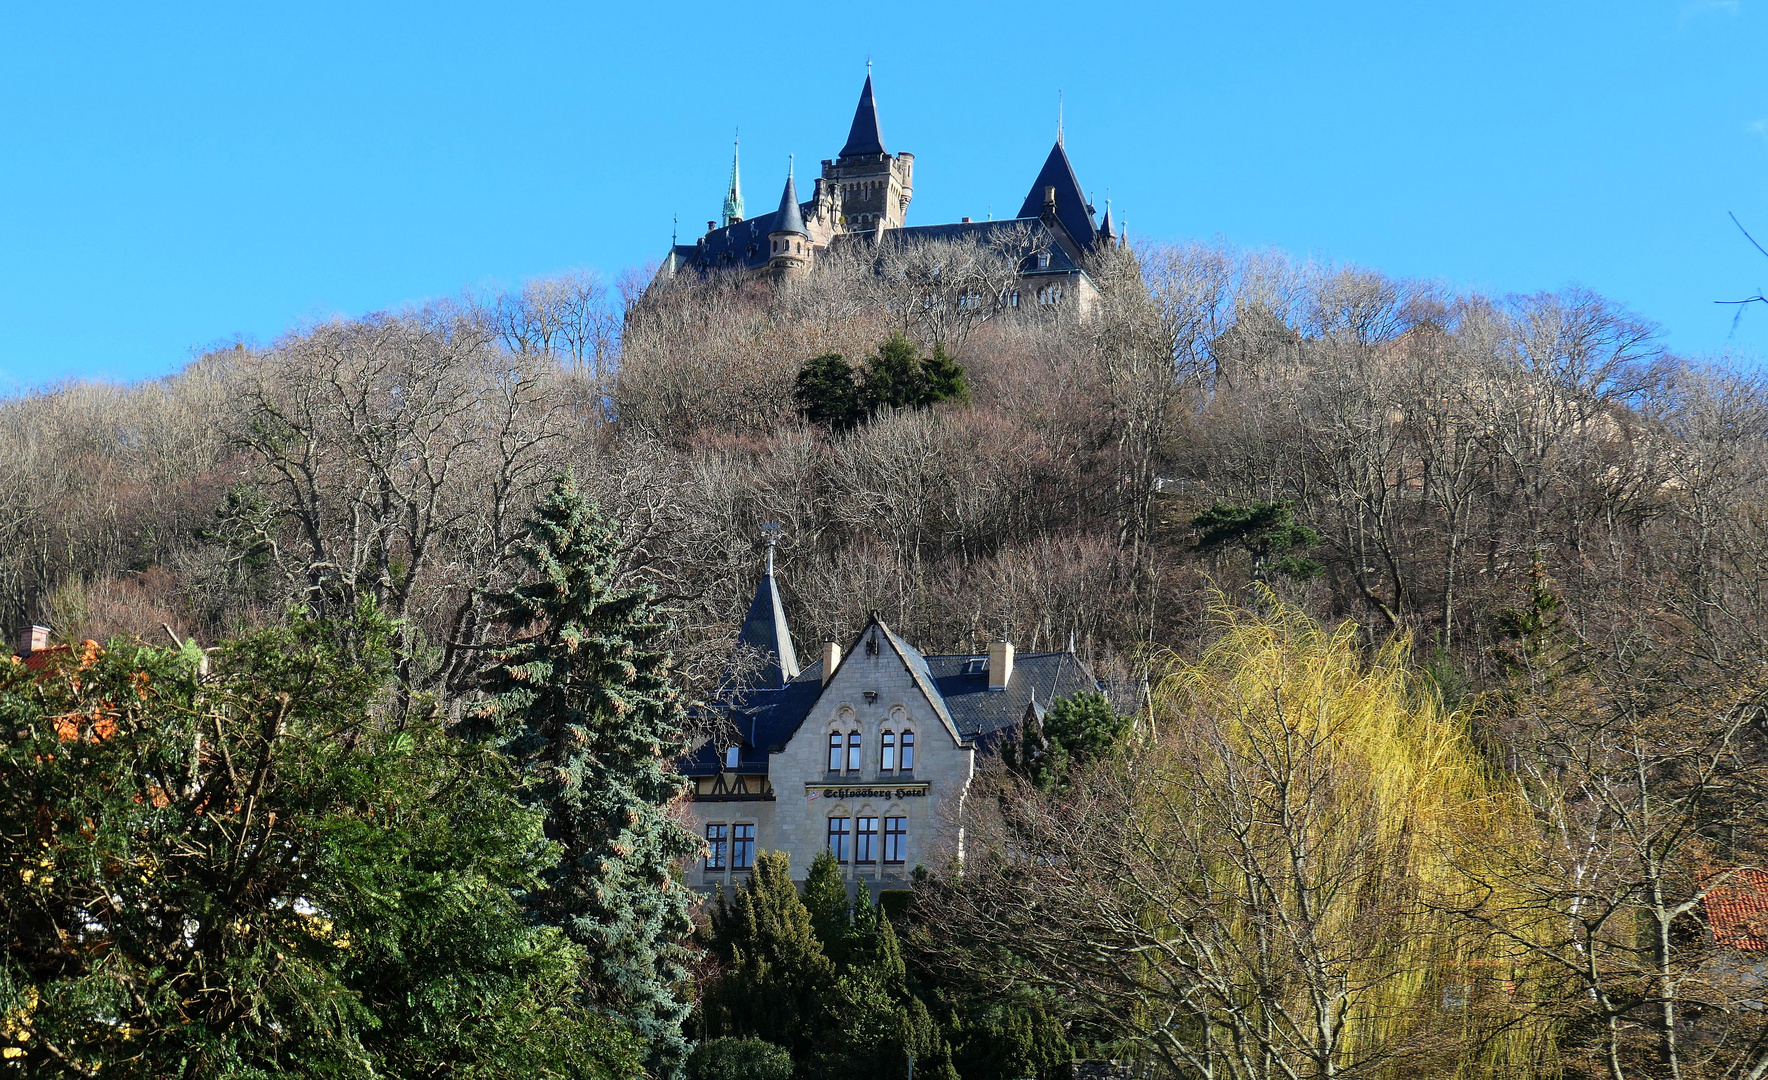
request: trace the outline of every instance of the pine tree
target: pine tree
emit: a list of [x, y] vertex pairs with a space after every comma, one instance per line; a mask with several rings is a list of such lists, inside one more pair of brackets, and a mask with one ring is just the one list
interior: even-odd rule
[[865, 419], [866, 412], [852, 367], [839, 353], [829, 353], [814, 358], [806, 363], [797, 375], [794, 396], [799, 412], [809, 423], [836, 431], [850, 430]]
[[841, 866], [826, 849], [817, 855], [807, 876], [803, 892], [803, 902], [811, 920], [812, 927], [827, 956], [838, 967], [845, 964], [852, 930], [849, 921], [850, 903], [847, 884], [842, 876]]
[[546, 809], [547, 835], [563, 849], [560, 865], [529, 899], [534, 913], [584, 947], [595, 971], [585, 993], [591, 1004], [630, 1025], [649, 1046], [651, 1070], [671, 1076], [688, 1050], [680, 1029], [689, 1009], [676, 990], [684, 981], [691, 895], [674, 873], [698, 840], [664, 813], [684, 785], [671, 763], [680, 754], [683, 707], [666, 652], [651, 647], [663, 631], [650, 590], [620, 588], [615, 526], [580, 496], [574, 479], [567, 473], [537, 508], [524, 554], [536, 579], [507, 593], [504, 620], [520, 637], [497, 653], [487, 680], [493, 703], [478, 718], [494, 727], [527, 782], [528, 798]]
[[754, 1036], [787, 1049], [801, 1064], [815, 1053], [823, 1035], [827, 994], [836, 973], [813, 929], [811, 917], [791, 879], [788, 858], [783, 852], [762, 852], [747, 882], [731, 896], [721, 894], [711, 920], [711, 944], [723, 967], [723, 974], [701, 996], [702, 1026], [707, 1036]]
[[1049, 791], [1062, 787], [1073, 769], [1083, 766], [1111, 751], [1128, 731], [1130, 719], [1115, 712], [1102, 693], [1079, 693], [1056, 701], [1040, 721], [1009, 737], [1002, 745], [1002, 759], [1009, 769], [1026, 777], [1040, 790]]
[[864, 378], [864, 396], [871, 411], [881, 408], [918, 408], [928, 403], [928, 391], [926, 373], [913, 343], [901, 333], [894, 333], [880, 345], [876, 354], [868, 360]]
[[969, 396], [965, 369], [946, 353], [943, 343], [936, 341], [932, 355], [922, 360], [923, 379], [926, 390], [926, 403], [930, 404], [942, 401], [967, 401]]

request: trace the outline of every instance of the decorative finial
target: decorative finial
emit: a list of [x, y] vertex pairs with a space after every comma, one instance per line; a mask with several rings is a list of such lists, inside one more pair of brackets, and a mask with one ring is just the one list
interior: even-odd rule
[[678, 235], [679, 215], [675, 213], [672, 217], [672, 247], [677, 245], [678, 241]]
[[1064, 146], [1064, 129], [1063, 114], [1064, 110], [1063, 93], [1060, 89], [1058, 95], [1058, 113], [1057, 140], [1058, 146]]
[[774, 577], [775, 567], [775, 548], [779, 540], [783, 527], [780, 523], [771, 522], [762, 524], [761, 528], [767, 547], [767, 560], [766, 573], [769, 578]]
[[789, 178], [793, 178], [795, 174], [795, 154], [789, 154]]

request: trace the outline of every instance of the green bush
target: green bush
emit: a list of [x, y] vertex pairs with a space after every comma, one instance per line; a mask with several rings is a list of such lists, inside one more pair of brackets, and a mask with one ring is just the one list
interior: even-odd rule
[[793, 1070], [793, 1061], [785, 1049], [754, 1037], [736, 1038], [724, 1037], [710, 1040], [699, 1045], [689, 1057], [686, 1070], [687, 1080], [790, 1080]]

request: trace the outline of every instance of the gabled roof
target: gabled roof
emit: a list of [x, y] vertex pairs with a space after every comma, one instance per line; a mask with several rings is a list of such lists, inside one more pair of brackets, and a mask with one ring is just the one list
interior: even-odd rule
[[842, 158], [859, 155], [877, 155], [887, 153], [884, 146], [875, 104], [871, 77], [869, 73], [866, 78], [846, 143], [838, 155]]
[[771, 570], [761, 577], [749, 610], [739, 634], [739, 643], [760, 652], [764, 665], [754, 678], [753, 685], [764, 689], [781, 689], [800, 673], [795, 651], [775, 578]]
[[1084, 248], [1092, 247], [1096, 238], [1091, 206], [1085, 198], [1062, 142], [1058, 138], [1017, 214], [1020, 218], [1041, 216], [1044, 208], [1046, 188], [1055, 187], [1056, 216], [1073, 241]]
[[[903, 227], [882, 233], [880, 243], [900, 243], [918, 240], [946, 240], [986, 243], [1011, 230], [1023, 228], [1025, 232], [1024, 243], [1016, 245], [1022, 274], [1073, 274], [1082, 270], [1039, 217], [977, 222], [969, 222]], [[1041, 251], [1049, 256], [1048, 266], [1038, 266], [1034, 257]]]

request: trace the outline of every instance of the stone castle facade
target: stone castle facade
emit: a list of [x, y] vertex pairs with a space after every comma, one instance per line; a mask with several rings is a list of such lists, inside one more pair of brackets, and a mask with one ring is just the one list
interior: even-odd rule
[[1087, 306], [1096, 294], [1086, 270], [1089, 256], [1102, 246], [1122, 242], [1110, 208], [1096, 221], [1096, 211], [1083, 193], [1060, 134], [1014, 218], [980, 222], [968, 219], [941, 225], [911, 226], [906, 222], [914, 191], [914, 154], [889, 152], [884, 143], [871, 78], [868, 73], [845, 144], [834, 158], [824, 160], [808, 201], [801, 201], [794, 176], [788, 173], [777, 210], [752, 218], [744, 218], [739, 171], [735, 156], [721, 221], [707, 221], [707, 232], [691, 244], [673, 244], [658, 275], [725, 272], [780, 281], [812, 270], [819, 254], [839, 245], [908, 243], [920, 239], [989, 241], [999, 236], [1014, 236], [1021, 284], [1011, 303]]

